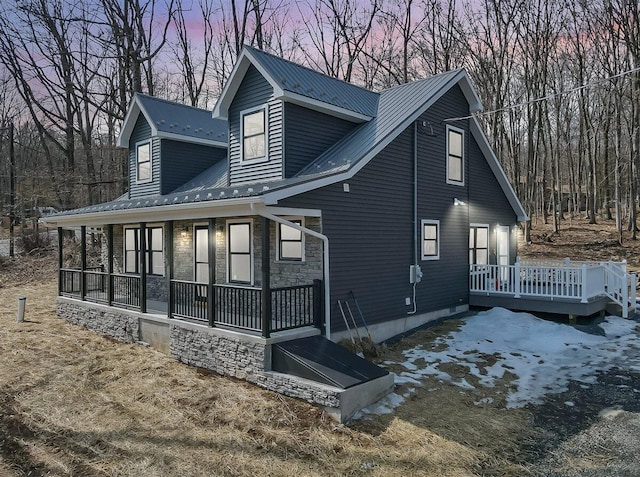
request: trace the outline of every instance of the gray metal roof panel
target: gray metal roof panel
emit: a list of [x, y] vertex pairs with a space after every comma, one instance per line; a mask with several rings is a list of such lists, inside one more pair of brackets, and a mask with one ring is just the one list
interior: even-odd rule
[[222, 159], [185, 184], [182, 185], [173, 191], [173, 193], [196, 192], [210, 189], [225, 188], [228, 182], [228, 163], [226, 159]]
[[138, 93], [135, 94], [145, 112], [150, 118], [155, 128], [160, 132], [219, 142], [226, 144], [228, 139], [228, 125], [226, 121], [212, 118], [210, 110], [206, 110]]
[[367, 154], [389, 137], [394, 134], [401, 125], [433, 98], [459, 74], [461, 70], [456, 70], [431, 77], [423, 80], [397, 86], [381, 92], [377, 116], [371, 120], [359, 126], [298, 173], [297, 177], [306, 176], [312, 174], [331, 174], [345, 171], [364, 158]]
[[298, 94], [314, 100], [342, 108], [371, 117], [376, 116], [378, 104], [378, 93], [366, 89], [351, 83], [328, 76], [319, 72], [246, 45], [244, 48], [251, 52], [253, 57], [260, 65], [283, 90]]

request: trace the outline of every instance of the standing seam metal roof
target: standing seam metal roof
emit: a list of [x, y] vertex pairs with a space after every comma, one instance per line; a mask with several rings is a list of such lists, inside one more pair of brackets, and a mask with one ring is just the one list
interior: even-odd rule
[[142, 94], [136, 92], [136, 98], [139, 102], [141, 107], [159, 132], [218, 142], [227, 144], [228, 126], [226, 121], [211, 118], [210, 111]]
[[378, 100], [379, 94], [356, 85], [326, 75], [306, 67], [278, 57], [246, 45], [245, 48], [260, 65], [283, 90], [294, 93], [325, 103], [350, 110], [354, 112], [373, 117], [377, 114]]

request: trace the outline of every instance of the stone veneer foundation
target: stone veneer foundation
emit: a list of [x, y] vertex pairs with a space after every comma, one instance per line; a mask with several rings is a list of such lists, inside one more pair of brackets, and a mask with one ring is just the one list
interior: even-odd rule
[[[394, 387], [392, 374], [345, 390], [291, 375], [271, 371], [271, 344], [318, 334], [319, 330], [311, 327], [277, 333], [269, 338], [179, 321], [163, 317], [62, 297], [58, 297], [58, 316], [73, 323], [126, 343], [147, 342], [160, 349], [168, 350], [170, 355], [186, 364], [214, 371], [222, 375], [239, 378], [276, 392], [310, 402], [324, 407], [328, 414], [342, 422], [347, 421], [357, 411], [386, 395]], [[147, 340], [145, 334], [154, 335]]]

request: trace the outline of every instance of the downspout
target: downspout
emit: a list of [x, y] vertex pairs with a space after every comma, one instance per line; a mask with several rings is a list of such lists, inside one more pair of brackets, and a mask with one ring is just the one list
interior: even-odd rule
[[[418, 266], [419, 259], [418, 238], [419, 231], [418, 216], [418, 135], [418, 122], [417, 120], [413, 122], [413, 215], [414, 229], [413, 238], [414, 260], [414, 266], [416, 270], [416, 274], [420, 273]], [[413, 309], [406, 314], [410, 315], [415, 314], [417, 310], [416, 297], [416, 291], [417, 279], [412, 284], [412, 299]]]
[[322, 240], [323, 244], [324, 301], [325, 321], [325, 329], [326, 337], [329, 341], [331, 338], [330, 303], [329, 245], [329, 240], [327, 236], [310, 229], [286, 220], [271, 213], [265, 210], [263, 206], [257, 208], [254, 203], [250, 203], [250, 209], [258, 215], [279, 223], [283, 224], [307, 234]]

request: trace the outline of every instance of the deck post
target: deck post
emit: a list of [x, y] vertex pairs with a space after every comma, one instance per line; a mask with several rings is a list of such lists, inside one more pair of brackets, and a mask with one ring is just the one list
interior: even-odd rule
[[142, 222], [140, 225], [140, 243], [139, 247], [140, 251], [140, 274], [139, 272], [140, 280], [140, 312], [146, 313], [147, 309], [146, 298], [146, 285], [147, 273], [146, 269], [147, 257], [146, 258], [147, 250], [146, 223]]
[[62, 291], [62, 278], [63, 272], [62, 274], [63, 262], [63, 227], [57, 227], [58, 235], [58, 295], [61, 295]]
[[514, 268], [514, 298], [519, 298], [521, 297], [520, 292], [521, 294], [521, 265], [520, 260], [516, 260], [516, 262]]
[[584, 264], [581, 266], [582, 280], [582, 296], [581, 303], [588, 303], [587, 294], [587, 266], [588, 265]]
[[166, 256], [165, 261], [165, 272], [167, 283], [167, 317], [171, 320], [174, 301], [175, 300], [172, 283], [174, 276], [173, 242], [174, 222], [171, 220], [166, 222], [165, 231]]
[[262, 336], [266, 338], [270, 337], [271, 319], [271, 300], [270, 277], [270, 221], [267, 217], [262, 217], [262, 253], [261, 272], [262, 276], [261, 301], [262, 329]]
[[315, 327], [323, 331], [324, 331], [324, 324], [322, 318], [324, 317], [323, 308], [324, 299], [323, 294], [323, 285], [322, 280], [318, 279], [313, 279], [313, 302], [314, 324]]
[[81, 265], [80, 284], [81, 300], [85, 301], [86, 289], [86, 283], [85, 272], [87, 264], [86, 255], [86, 226], [81, 226]]
[[216, 239], [215, 234], [216, 218], [210, 218], [208, 222], [208, 267], [209, 273], [207, 291], [207, 310], [209, 326], [214, 328], [215, 324], [215, 297], [214, 292], [215, 276], [216, 272], [215, 268], [216, 258]]
[[107, 301], [109, 306], [112, 306], [114, 294], [113, 289], [113, 280], [112, 276], [114, 271], [113, 262], [114, 241], [113, 238], [114, 228], [112, 224], [108, 224], [107, 227], [107, 253], [108, 257], [107, 270]]

